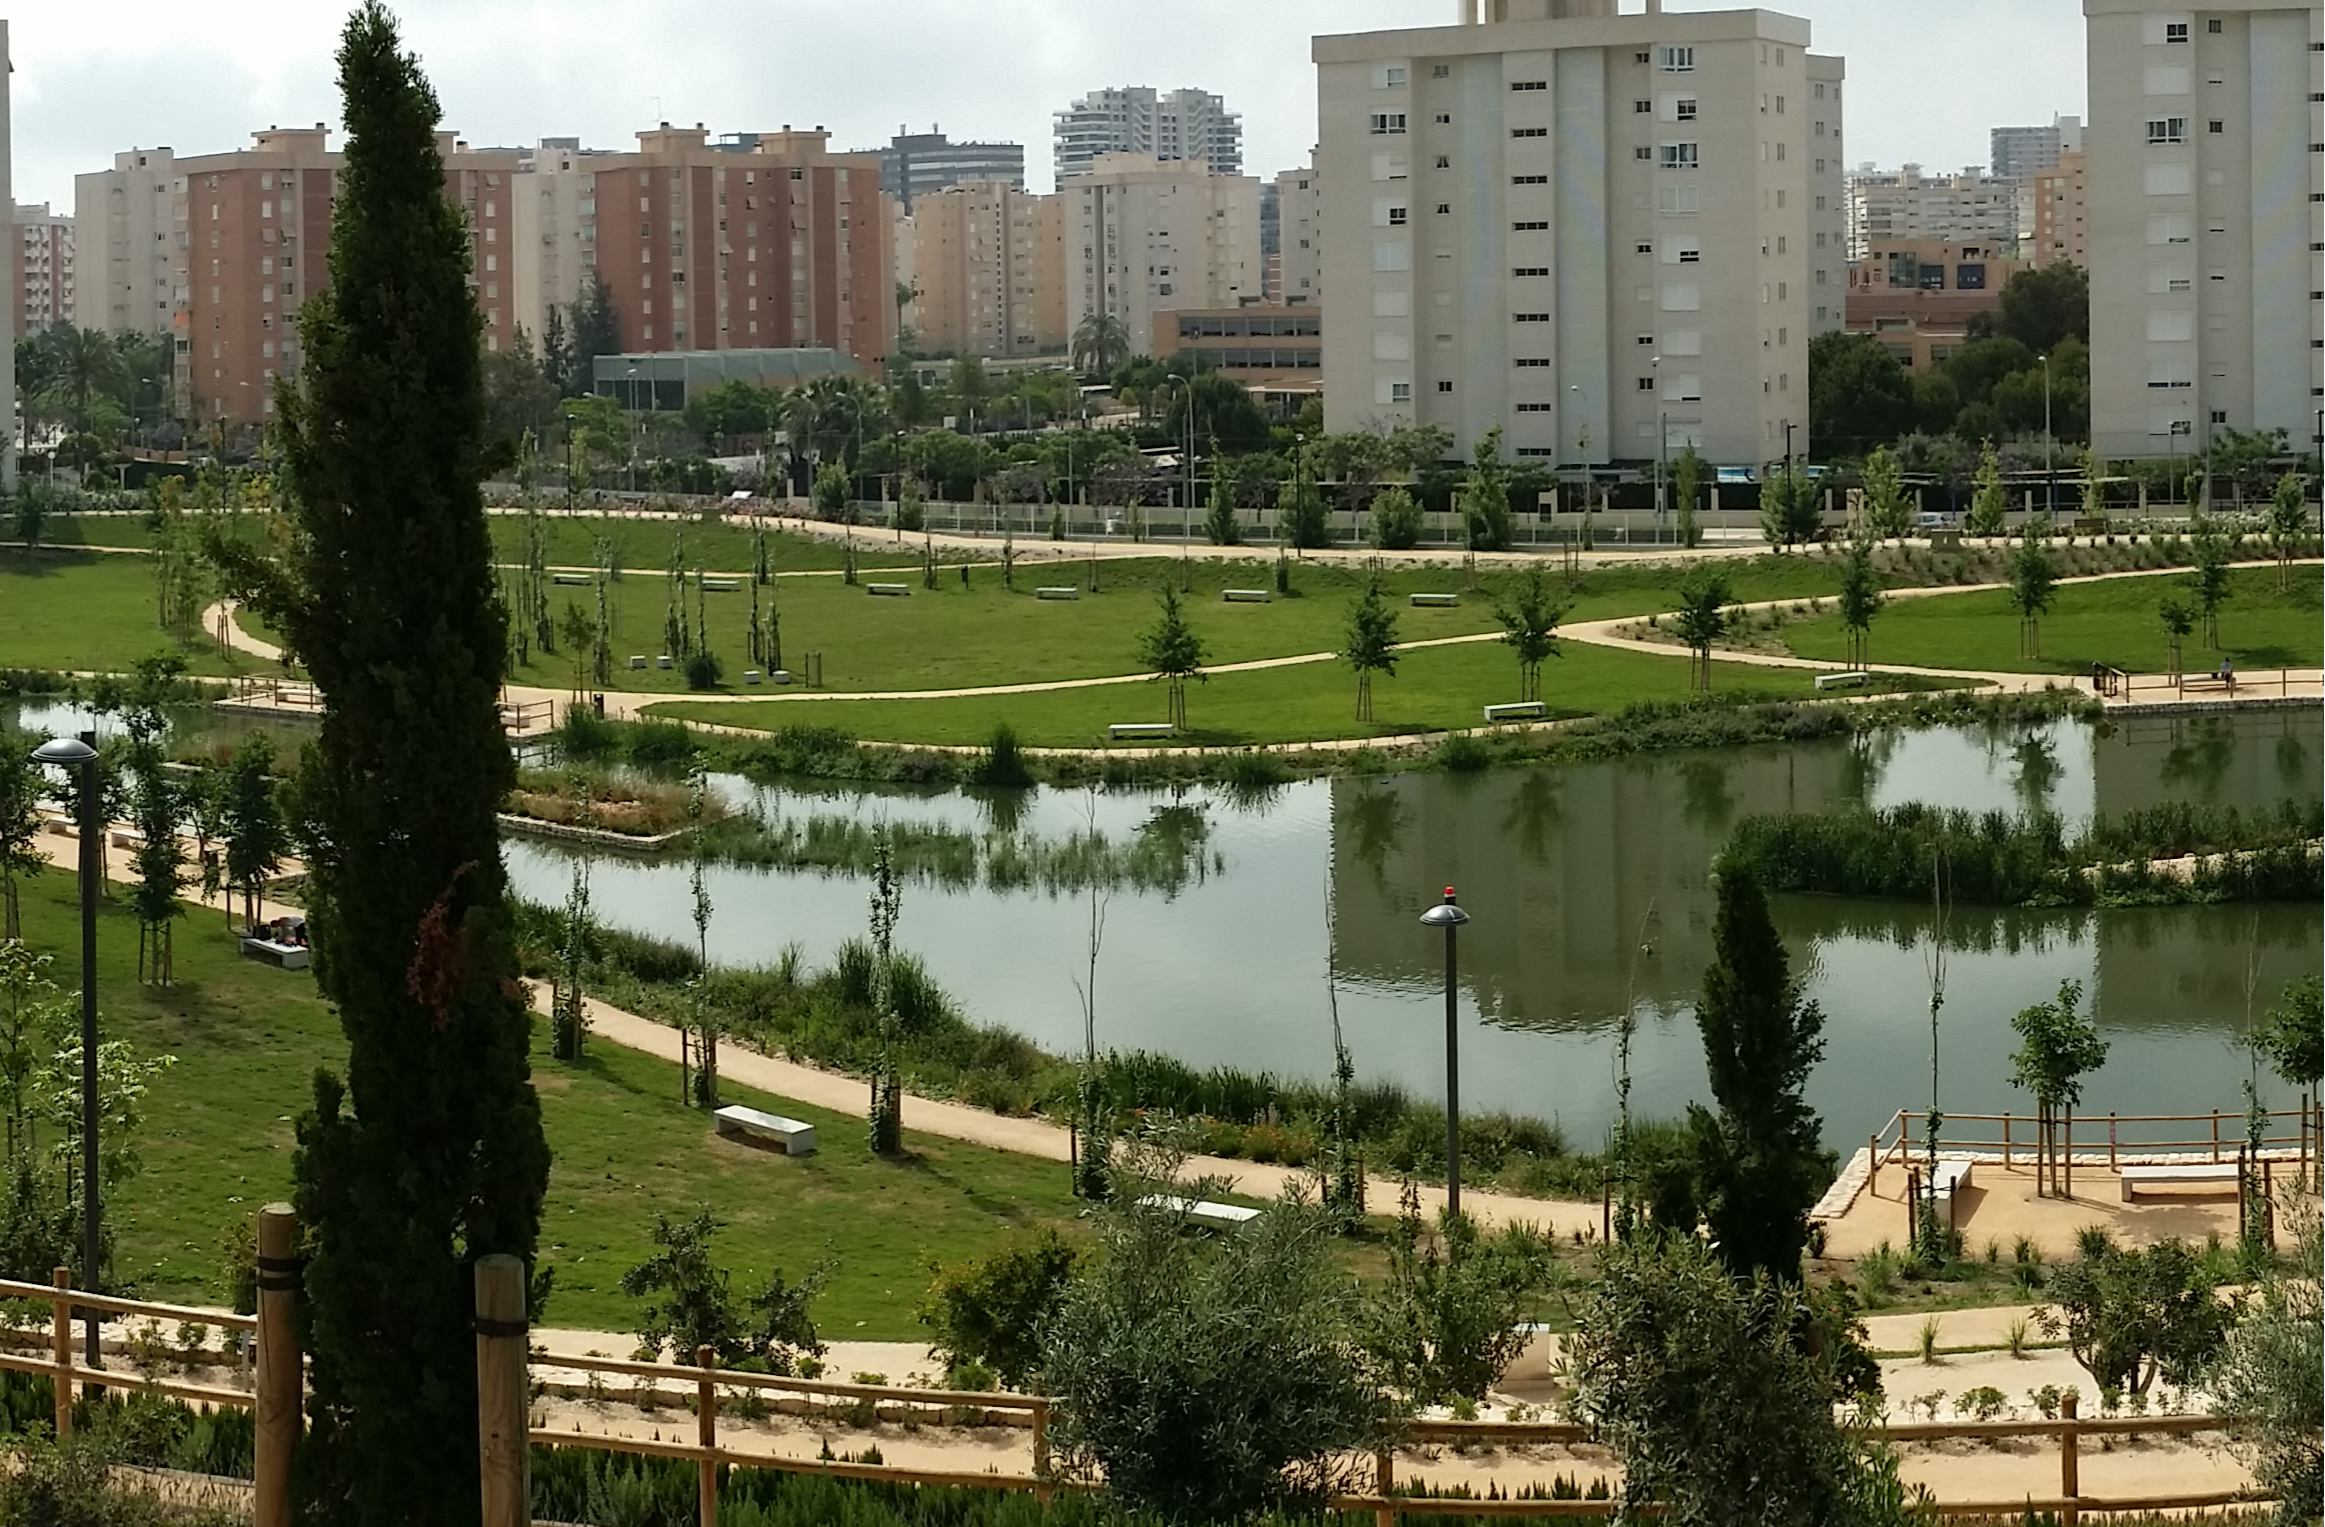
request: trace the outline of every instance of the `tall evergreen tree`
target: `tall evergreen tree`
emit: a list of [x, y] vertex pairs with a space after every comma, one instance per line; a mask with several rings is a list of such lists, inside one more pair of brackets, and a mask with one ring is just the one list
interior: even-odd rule
[[1832, 1170], [1820, 1140], [1819, 1118], [1802, 1096], [1808, 1073], [1823, 1054], [1821, 1008], [1801, 996], [1760, 886], [1747, 869], [1730, 864], [1719, 869], [1714, 962], [1706, 969], [1697, 1014], [1717, 1115], [1695, 1105], [1690, 1111], [1706, 1193], [1706, 1214], [1719, 1257], [1740, 1278], [1762, 1270], [1785, 1282], [1798, 1282], [1808, 1217]]
[[299, 1123], [295, 1203], [309, 1235], [310, 1431], [298, 1463], [305, 1516], [360, 1527], [424, 1527], [476, 1521], [478, 1498], [474, 1338], [472, 1264], [488, 1253], [533, 1257], [550, 1161], [527, 1062], [528, 1031], [494, 815], [514, 776], [496, 709], [506, 647], [479, 487], [486, 447], [479, 313], [468, 285], [471, 263], [465, 218], [444, 196], [437, 99], [380, 0], [366, 0], [346, 23], [337, 62], [348, 130], [334, 218], [330, 284], [300, 314], [306, 362], [299, 388], [278, 387], [278, 434], [300, 531], [284, 563], [266, 563], [226, 542], [213, 548], [306, 663], [324, 698], [322, 725], [301, 772], [317, 982], [336, 1007], [350, 1048], [344, 1074], [318, 1073], [313, 1108]]
[[621, 352], [619, 322], [609, 290], [600, 274], [592, 270], [568, 314], [570, 361], [566, 379], [567, 396], [588, 396], [594, 391], [594, 362], [597, 357]]
[[551, 304], [544, 322], [541, 360], [542, 372], [560, 397], [573, 396], [574, 353], [571, 336], [561, 307]]

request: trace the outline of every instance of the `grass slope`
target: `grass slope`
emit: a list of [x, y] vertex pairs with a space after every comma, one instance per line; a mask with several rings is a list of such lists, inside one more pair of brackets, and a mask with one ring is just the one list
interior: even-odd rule
[[[621, 1273], [646, 1257], [650, 1216], [707, 1206], [728, 1222], [718, 1252], [744, 1290], [775, 1265], [796, 1276], [829, 1254], [838, 1265], [816, 1311], [829, 1336], [907, 1340], [921, 1333], [911, 1311], [926, 1283], [925, 1259], [971, 1255], [1017, 1225], [1070, 1222], [1075, 1210], [1061, 1165], [950, 1142], [913, 1140], [913, 1158], [899, 1165], [871, 1157], [862, 1120], [726, 1087], [728, 1100], [770, 1106], [818, 1125], [820, 1154], [796, 1161], [715, 1137], [704, 1115], [679, 1106], [676, 1067], [600, 1041], [578, 1067], [549, 1060], [544, 1027], [535, 1027], [535, 1078], [555, 1159], [543, 1223], [543, 1259], [558, 1272], [547, 1319], [557, 1325], [624, 1330], [635, 1309], [617, 1290]], [[139, 1142], [145, 1167], [110, 1200], [120, 1273], [151, 1297], [220, 1303], [226, 1295], [219, 1246], [228, 1224], [289, 1193], [295, 1119], [308, 1105], [312, 1072], [345, 1057], [336, 1019], [309, 978], [240, 959], [216, 912], [192, 908], [176, 930], [177, 985], [161, 990], [135, 983], [136, 920], [118, 900], [101, 903], [99, 984], [107, 1033], [179, 1059], [151, 1088]], [[50, 971], [62, 987], [77, 988], [77, 881], [52, 868], [27, 882], [24, 906], [28, 941], [58, 959]]]
[[[1189, 732], [1165, 745], [1241, 746], [1298, 741], [1392, 736], [1481, 725], [1483, 706], [1515, 699], [1518, 673], [1508, 650], [1497, 642], [1477, 642], [1405, 653], [1396, 676], [1375, 679], [1374, 722], [1354, 720], [1354, 676], [1338, 661], [1217, 676], [1189, 688]], [[1042, 693], [918, 700], [825, 700], [743, 704], [669, 703], [651, 707], [655, 715], [770, 730], [799, 725], [835, 728], [860, 740], [981, 746], [1003, 720], [1014, 728], [1021, 743], [1033, 746], [1104, 746], [1109, 723], [1162, 720], [1166, 703], [1160, 685], [1138, 683]], [[1542, 695], [1554, 717], [1609, 713], [1635, 701], [1687, 697], [1687, 664], [1680, 648], [1670, 658], [1567, 642], [1542, 671]], [[1814, 692], [1810, 673], [1734, 663], [1715, 665], [1715, 690], [1774, 698], [1809, 698]]]
[[[2020, 655], [2018, 615], [2001, 589], [1894, 601], [1879, 613], [1870, 631], [1869, 656], [1873, 662], [1996, 671], [2088, 674], [2096, 661], [2134, 672], [2168, 671], [2169, 643], [2155, 611], [2167, 594], [2187, 599], [2185, 575], [2149, 575], [2062, 586], [2040, 626], [2041, 658]], [[2220, 650], [2208, 649], [2193, 632], [2183, 642], [2183, 663], [2189, 671], [2212, 669], [2224, 651], [2242, 669], [2310, 667], [2325, 661], [2325, 639], [2320, 636], [2320, 577], [2316, 567], [2294, 568], [2290, 592], [2279, 593], [2273, 566], [2241, 566], [2229, 571], [2231, 596], [2219, 613]], [[1784, 635], [1790, 650], [1804, 657], [1838, 661], [1844, 656], [1844, 634], [1837, 617], [1827, 616], [1786, 625]]]
[[[682, 539], [684, 565], [719, 573], [744, 573], [755, 565], [751, 531], [741, 522], [636, 518], [631, 516], [572, 515], [552, 510], [544, 514], [548, 563], [554, 567], [593, 568], [598, 564], [600, 539], [610, 540], [621, 565], [631, 576], [656, 575], [670, 562], [674, 536]], [[836, 570], [844, 565], [843, 549], [838, 542], [771, 529], [768, 536], [770, 561], [777, 572]], [[919, 566], [920, 549], [917, 536], [899, 544], [889, 531], [863, 530], [856, 537], [859, 568]], [[496, 557], [505, 564], [521, 563], [525, 552], [524, 516], [497, 512], [488, 518]], [[946, 554], [948, 560], [964, 560], [956, 554]]]
[[0, 667], [90, 671], [128, 671], [136, 660], [169, 650], [183, 656], [194, 674], [226, 675], [248, 668], [205, 637], [181, 644], [158, 626], [153, 562], [149, 558], [74, 550], [0, 549]]

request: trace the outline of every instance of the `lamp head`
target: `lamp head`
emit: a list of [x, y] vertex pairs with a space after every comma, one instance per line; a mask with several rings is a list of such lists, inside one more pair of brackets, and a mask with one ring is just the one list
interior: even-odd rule
[[43, 764], [68, 767], [83, 765], [94, 761], [98, 756], [95, 750], [79, 739], [67, 737], [54, 739], [41, 745], [33, 754], [35, 761]]
[[1454, 887], [1447, 886], [1441, 903], [1428, 909], [1419, 919], [1425, 926], [1453, 928], [1464, 924], [1470, 920], [1469, 915], [1456, 904]]

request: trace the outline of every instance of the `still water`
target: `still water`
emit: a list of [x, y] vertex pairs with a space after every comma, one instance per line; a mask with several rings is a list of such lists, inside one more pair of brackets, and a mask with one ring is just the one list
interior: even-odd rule
[[[1040, 855], [1094, 830], [1116, 845], [1144, 843], [1147, 872], [1098, 895], [1097, 1030], [1101, 1046], [1165, 1051], [1190, 1062], [1320, 1077], [1331, 1063], [1327, 970], [1336, 973], [1338, 1013], [1360, 1073], [1443, 1096], [1443, 939], [1414, 920], [1450, 884], [1474, 919], [1460, 934], [1459, 1016], [1463, 1105], [1555, 1117], [1578, 1143], [1596, 1143], [1612, 1117], [1617, 1017], [1635, 1012], [1634, 1099], [1647, 1115], [1673, 1114], [1708, 1095], [1691, 1005], [1712, 952], [1707, 866], [1734, 820], [1751, 812], [1918, 800], [1977, 809], [2046, 806], [2072, 821], [2173, 798], [2248, 805], [2319, 793], [2325, 724], [2310, 710], [1889, 733], [1848, 743], [1773, 746], [1554, 768], [1304, 782], [1250, 797], [1222, 791], [976, 794], [759, 787], [733, 777], [715, 782], [731, 802], [789, 830], [914, 823]], [[2314, 904], [2098, 911], [1955, 909], [1949, 923], [1941, 1036], [1945, 1108], [1957, 1114], [2027, 1109], [2007, 1081], [2011, 1015], [2072, 979], [2083, 984], [2112, 1053], [2085, 1088], [2087, 1112], [2237, 1110], [2250, 1061], [2233, 1040], [2291, 978], [2320, 970], [2325, 914]], [[1930, 909], [1901, 903], [1786, 896], [1774, 908], [1798, 975], [1827, 1014], [1827, 1051], [1809, 1086], [1833, 1144], [1856, 1140], [1927, 1096]], [[1010, 1027], [1059, 1052], [1078, 1051], [1093, 899], [1086, 889], [997, 888], [974, 870], [907, 882], [898, 933], [973, 1020]], [[813, 965], [865, 929], [868, 883], [856, 872], [712, 866], [709, 951], [720, 964], [763, 964], [797, 941]], [[687, 865], [604, 855], [591, 859], [593, 903], [609, 923], [691, 943]], [[566, 893], [571, 851], [520, 837], [506, 847], [517, 888], [550, 904]], [[31, 731], [86, 724], [64, 707], [26, 706], [15, 723]]]

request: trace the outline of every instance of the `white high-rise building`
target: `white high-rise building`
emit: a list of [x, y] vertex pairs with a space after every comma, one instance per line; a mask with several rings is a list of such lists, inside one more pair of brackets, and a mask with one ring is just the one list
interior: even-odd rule
[[1808, 22], [1763, 10], [1619, 14], [1612, 0], [1461, 0], [1455, 26], [1317, 37], [1324, 276], [1333, 311], [1323, 342], [1327, 427], [1337, 432], [1416, 422], [1448, 428], [1462, 452], [1498, 427], [1511, 454], [1553, 462], [1643, 460], [1692, 444], [1719, 463], [1759, 465], [1807, 445], [1815, 143], [1829, 142], [1840, 112], [1838, 69], [1810, 61]]
[[1242, 132], [1240, 114], [1228, 111], [1222, 98], [1191, 87], [1162, 93], [1148, 86], [1101, 89], [1077, 99], [1068, 109], [1055, 113], [1055, 172], [1060, 188], [1069, 177], [1087, 173], [1102, 154], [1145, 154], [1160, 160], [1197, 160], [1215, 174], [1234, 176], [1242, 173]]
[[2019, 236], [2017, 183], [1996, 179], [1974, 165], [1955, 175], [1926, 175], [1918, 164], [1907, 164], [1897, 171], [1879, 171], [1869, 164], [1847, 177], [1849, 250], [1851, 260], [1861, 260], [1874, 243], [1917, 241], [2014, 247]]
[[1071, 336], [1093, 310], [1119, 318], [1135, 355], [1152, 354], [1154, 315], [1172, 310], [1232, 308], [1262, 301], [1264, 268], [1259, 228], [1260, 181], [1255, 177], [1213, 175], [1196, 162], [1127, 154], [1102, 156], [1089, 172], [1062, 183], [1065, 283], [1065, 332]]
[[82, 324], [114, 334], [154, 335], [171, 332], [173, 310], [179, 300], [170, 240], [173, 227], [174, 155], [168, 147], [115, 153], [113, 169], [75, 176], [75, 220], [80, 242], [77, 257], [83, 268]]
[[2285, 430], [2295, 443], [2325, 434], [2318, 421], [2325, 404], [2325, 302], [2318, 250], [2325, 245], [2325, 163], [2317, 102], [2325, 97], [2325, 23], [2314, 0], [2222, 0], [2200, 12], [2164, 10], [2142, 0], [2085, 0], [2091, 121], [2086, 140], [2091, 295], [2093, 448], [2106, 457], [2158, 456], [2202, 447], [2216, 429]]
[[2014, 126], [1990, 128], [1990, 162], [1988, 169], [1993, 178], [2024, 184], [2037, 174], [2057, 167], [2061, 154], [2083, 150], [2083, 124], [2078, 116], [2056, 116], [2049, 126]]
[[[13, 71], [6, 20], [0, 20], [0, 203], [13, 207], [10, 81]], [[13, 319], [0, 323], [0, 421], [13, 421], [16, 407], [14, 367], [15, 327]], [[12, 426], [0, 432], [0, 484], [0, 492], [14, 493], [17, 483], [16, 431]], [[8, 307], [16, 306], [11, 292]]]
[[1846, 62], [1838, 57], [1811, 55], [1808, 61], [1813, 126], [1810, 141], [1810, 329], [1812, 336], [1843, 329], [1845, 321], [1845, 296], [1848, 280], [1848, 194], [1841, 107]]
[[1279, 213], [1279, 244], [1275, 300], [1286, 305], [1317, 307], [1322, 304], [1322, 233], [1318, 179], [1312, 155], [1308, 167], [1281, 172], [1276, 179]]

